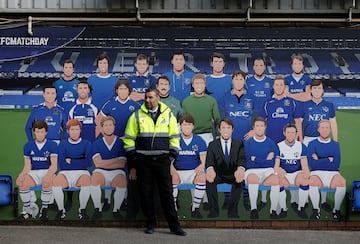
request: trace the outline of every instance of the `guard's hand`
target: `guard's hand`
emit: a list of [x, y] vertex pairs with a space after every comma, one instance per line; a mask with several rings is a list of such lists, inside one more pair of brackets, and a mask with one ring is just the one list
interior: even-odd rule
[[131, 168], [129, 172], [129, 179], [132, 180], [136, 180], [137, 178], [136, 169], [135, 168]]

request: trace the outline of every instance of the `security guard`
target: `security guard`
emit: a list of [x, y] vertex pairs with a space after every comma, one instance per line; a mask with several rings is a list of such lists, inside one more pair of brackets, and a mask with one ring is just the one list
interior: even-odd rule
[[[125, 134], [123, 139], [130, 170], [130, 177], [137, 177], [140, 191], [142, 209], [146, 219], [146, 234], [153, 234], [156, 223], [154, 203], [153, 199], [154, 187], [158, 187], [160, 197], [161, 205], [170, 229], [171, 233], [184, 237], [187, 233], [181, 229], [174, 203], [172, 192], [172, 184], [170, 170], [171, 161], [175, 159], [180, 146], [180, 139], [176, 117], [171, 112], [170, 108], [160, 101], [159, 92], [154, 88], [147, 88], [145, 95], [145, 101], [141, 108], [133, 113], [129, 119], [125, 130]], [[133, 175], [136, 171], [136, 176]]]

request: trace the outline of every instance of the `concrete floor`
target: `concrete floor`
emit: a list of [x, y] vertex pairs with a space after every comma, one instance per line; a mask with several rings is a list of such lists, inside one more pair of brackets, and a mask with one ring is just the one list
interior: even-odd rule
[[195, 243], [199, 244], [204, 243], [208, 244], [215, 243], [219, 244], [224, 243], [292, 243], [314, 243], [318, 244], [323, 243], [329, 244], [334, 243], [338, 244], [342, 243], [346, 244], [359, 243], [360, 237], [360, 231], [326, 231], [304, 230], [278, 230], [256, 229], [223, 229], [197, 228], [185, 229], [188, 234], [186, 237], [181, 237], [170, 234], [168, 229], [163, 228], [157, 229], [153, 235], [144, 234], [142, 228], [136, 228], [74, 227], [52, 226], [0, 226], [0, 244], [17, 243], [34, 243], [38, 244], [47, 243], [57, 244], [58, 243], [65, 244], [99, 243], [103, 244], [108, 243], [169, 243], [173, 244], [182, 243]]

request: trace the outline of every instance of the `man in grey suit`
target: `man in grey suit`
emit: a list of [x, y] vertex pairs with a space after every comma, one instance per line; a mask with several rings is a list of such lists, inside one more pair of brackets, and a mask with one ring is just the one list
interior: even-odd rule
[[223, 118], [219, 124], [219, 130], [221, 135], [220, 139], [216, 139], [209, 144], [208, 149], [205, 166], [206, 168], [206, 191], [209, 201], [209, 213], [208, 218], [215, 218], [219, 216], [219, 209], [217, 188], [217, 184], [223, 183], [227, 183], [232, 185], [230, 200], [228, 208], [228, 218], [238, 218], [238, 204], [241, 192], [245, 169], [245, 153], [243, 143], [239, 140], [232, 138], [232, 133], [234, 128], [233, 123], [230, 118]]

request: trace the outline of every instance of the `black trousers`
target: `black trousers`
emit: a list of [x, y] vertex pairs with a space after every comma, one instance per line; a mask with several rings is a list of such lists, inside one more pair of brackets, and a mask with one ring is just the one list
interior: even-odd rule
[[159, 196], [162, 209], [170, 229], [174, 230], [180, 226], [177, 213], [175, 209], [174, 201], [172, 191], [173, 193], [172, 178], [170, 172], [170, 159], [166, 154], [161, 156], [144, 156], [138, 157], [137, 164], [137, 179], [140, 192], [141, 206], [146, 219], [146, 225], [156, 226], [156, 213], [154, 201], [154, 197], [155, 187], [158, 187]]
[[128, 180], [128, 184], [127, 189], [128, 187], [127, 200], [127, 214], [126, 218], [132, 220], [132, 219], [136, 219], [136, 217], [139, 211], [139, 202], [138, 186], [138, 182], [135, 180]]
[[206, 181], [206, 192], [208, 197], [209, 203], [209, 211], [214, 214], [219, 215], [219, 206], [218, 199], [217, 184], [223, 183], [227, 183], [232, 185], [229, 202], [228, 209], [228, 214], [233, 214], [237, 215], [238, 211], [238, 204], [240, 197], [240, 196], [242, 189], [242, 181], [241, 183], [237, 183], [235, 179], [234, 175], [219, 175], [217, 174], [215, 178], [213, 183]]

